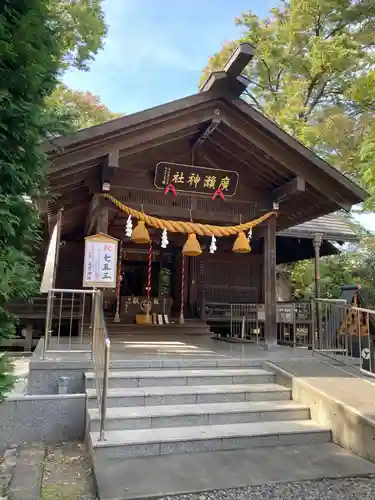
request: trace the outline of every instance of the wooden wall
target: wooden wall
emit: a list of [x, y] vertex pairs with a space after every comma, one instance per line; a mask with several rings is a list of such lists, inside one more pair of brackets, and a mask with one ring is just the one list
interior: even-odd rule
[[60, 249], [59, 262], [56, 279], [56, 288], [82, 289], [83, 270], [84, 260], [84, 242], [79, 242], [65, 241]]

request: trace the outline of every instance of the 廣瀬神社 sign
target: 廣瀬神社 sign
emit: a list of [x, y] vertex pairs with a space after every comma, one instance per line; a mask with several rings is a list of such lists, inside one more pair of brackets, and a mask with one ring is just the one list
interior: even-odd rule
[[85, 238], [85, 251], [84, 262], [83, 287], [108, 288], [116, 288], [118, 240], [107, 235], [99, 233]]
[[159, 162], [156, 166], [154, 184], [156, 188], [165, 190], [168, 185], [173, 185], [177, 192], [180, 191], [201, 194], [213, 195], [217, 189], [221, 190], [225, 197], [231, 197], [235, 195], [239, 180], [239, 175], [236, 171], [222, 170], [197, 166], [188, 165], [165, 162]]

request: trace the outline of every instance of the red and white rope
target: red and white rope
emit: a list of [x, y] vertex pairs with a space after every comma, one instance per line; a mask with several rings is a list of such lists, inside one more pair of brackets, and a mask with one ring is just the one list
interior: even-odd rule
[[147, 289], [147, 294], [148, 300], [150, 300], [151, 292], [151, 284], [152, 264], [152, 242], [150, 242], [149, 250], [148, 255], [148, 270]]
[[181, 256], [181, 298], [180, 313], [180, 317], [184, 318], [184, 299], [185, 279], [185, 257], [182, 253]]

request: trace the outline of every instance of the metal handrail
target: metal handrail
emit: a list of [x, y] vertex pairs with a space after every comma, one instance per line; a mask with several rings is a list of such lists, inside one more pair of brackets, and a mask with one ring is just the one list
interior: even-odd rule
[[[71, 348], [72, 340], [72, 333], [73, 319], [78, 319], [80, 326], [80, 341], [83, 342], [83, 334], [85, 314], [85, 297], [90, 296], [95, 297], [95, 289], [64, 289], [50, 288], [48, 291], [47, 300], [45, 325], [44, 334], [44, 339], [41, 358], [44, 359], [46, 352], [50, 350], [50, 344], [53, 331], [52, 325], [54, 316], [57, 322], [57, 339], [59, 345], [60, 339], [60, 331], [61, 323], [64, 311], [68, 314], [67, 318], [69, 325], [68, 347]], [[79, 304], [75, 303], [75, 299], [78, 298], [83, 299], [83, 304]], [[77, 311], [77, 306], [81, 309]], [[64, 307], [65, 304], [69, 307]], [[65, 293], [67, 296], [63, 297]]]
[[103, 307], [102, 295], [100, 290], [96, 290], [94, 295], [93, 312], [93, 334], [92, 357], [95, 381], [96, 393], [98, 401], [100, 421], [99, 432], [99, 441], [105, 440], [105, 422], [106, 418], [110, 359], [111, 344], [108, 333]]
[[356, 368], [355, 359], [358, 359], [360, 371], [367, 375], [375, 377], [375, 342], [374, 338], [375, 322], [375, 310], [356, 306], [348, 303], [343, 299], [320, 299], [312, 299], [316, 306], [317, 319], [319, 317], [319, 326], [315, 331], [316, 338], [312, 349], [321, 355], [338, 360], [345, 364], [349, 364]]

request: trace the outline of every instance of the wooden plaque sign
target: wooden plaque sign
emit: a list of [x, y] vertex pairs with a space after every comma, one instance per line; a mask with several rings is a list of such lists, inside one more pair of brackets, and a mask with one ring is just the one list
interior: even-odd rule
[[116, 288], [117, 272], [117, 262], [118, 240], [102, 233], [97, 234], [85, 238], [85, 255], [84, 260], [83, 287], [112, 288]]
[[181, 191], [189, 193], [204, 194], [212, 196], [219, 187], [221, 189], [225, 197], [231, 197], [235, 195], [239, 180], [239, 175], [236, 171], [222, 170], [197, 166], [188, 165], [165, 162], [159, 162], [156, 166], [154, 184], [157, 189], [165, 189], [168, 185], [172, 184], [177, 191]]

